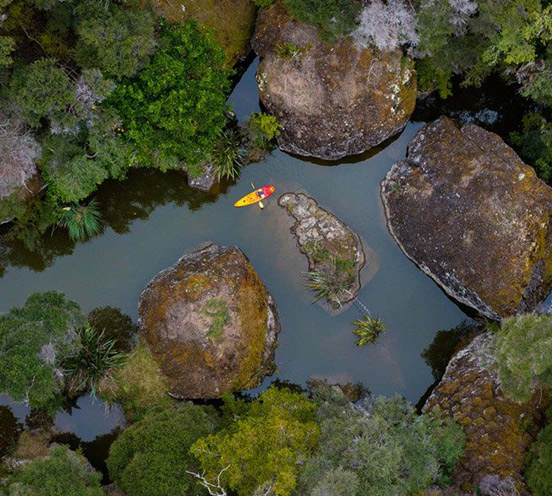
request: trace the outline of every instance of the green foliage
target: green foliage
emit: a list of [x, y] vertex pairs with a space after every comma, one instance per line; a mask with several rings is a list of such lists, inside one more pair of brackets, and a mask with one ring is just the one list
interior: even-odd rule
[[217, 339], [222, 335], [224, 326], [229, 320], [228, 308], [225, 302], [219, 299], [208, 299], [202, 312], [202, 314], [209, 319], [209, 326], [207, 334], [210, 338]]
[[58, 446], [52, 449], [48, 457], [44, 459], [37, 459], [30, 463], [21, 467], [8, 479], [7, 490], [7, 496], [31, 495], [36, 496], [100, 496], [104, 494], [101, 487], [101, 474], [94, 471], [90, 472], [88, 463], [80, 453], [73, 452], [64, 446]]
[[514, 145], [523, 159], [535, 168], [539, 177], [549, 184], [552, 184], [552, 124], [547, 121], [540, 113], [528, 113], [523, 116], [523, 129], [521, 133], [511, 133], [510, 137]]
[[[368, 487], [372, 496], [390, 496], [414, 494], [428, 487], [433, 483], [446, 484], [462, 452], [464, 441], [463, 430], [450, 420], [417, 415], [412, 405], [402, 398], [380, 398], [364, 403], [362, 408], [353, 408], [338, 388], [323, 387], [314, 391], [314, 399], [319, 405], [317, 413], [321, 429], [321, 442], [317, 453], [306, 462], [302, 475], [302, 486], [307, 494], [323, 494], [322, 489], [329, 485], [336, 488], [333, 496], [351, 495], [351, 488], [337, 482], [341, 479], [348, 480], [357, 487], [356, 495], [364, 496]], [[340, 472], [338, 481], [336, 481], [336, 471]], [[356, 442], [351, 442], [353, 436]]]
[[281, 126], [278, 122], [275, 116], [261, 112], [262, 113], [253, 113], [250, 118], [248, 125], [252, 139], [256, 145], [264, 148], [268, 148], [269, 142], [280, 135], [280, 128]]
[[361, 4], [355, 0], [284, 0], [291, 15], [301, 22], [318, 27], [320, 38], [326, 42], [333, 43], [343, 36], [349, 34], [357, 27], [358, 21], [357, 21], [361, 8]]
[[0, 391], [7, 393], [16, 401], [28, 401], [32, 407], [43, 408], [54, 406], [61, 390], [61, 385], [54, 377], [54, 370], [57, 356], [67, 350], [72, 334], [77, 327], [84, 325], [85, 319], [79, 307], [75, 302], [67, 301], [61, 292], [52, 291], [44, 293], [36, 293], [30, 296], [21, 308], [14, 307], [8, 313], [0, 314], [0, 375]]
[[13, 61], [11, 55], [10, 57], [11, 52], [15, 49], [15, 42], [12, 37], [4, 36], [0, 36], [0, 67], [10, 66]]
[[104, 331], [97, 330], [87, 325], [78, 331], [73, 350], [61, 359], [61, 366], [68, 381], [70, 392], [78, 394], [89, 390], [95, 396], [100, 381], [113, 380], [113, 371], [123, 366], [127, 355], [116, 350], [114, 340], [105, 338]]
[[193, 478], [186, 474], [186, 470], [197, 470], [197, 463], [189, 452], [190, 446], [199, 438], [212, 432], [217, 427], [217, 419], [211, 410], [187, 402], [177, 407], [147, 414], [142, 420], [128, 427], [112, 445], [107, 463], [110, 475], [124, 493], [135, 496], [178, 496], [196, 493], [197, 486]]
[[386, 327], [382, 319], [369, 316], [366, 316], [352, 323], [355, 327], [353, 333], [359, 337], [356, 346], [363, 346], [369, 343], [374, 343], [378, 340], [379, 335], [386, 331]]
[[239, 171], [243, 164], [243, 157], [245, 152], [241, 145], [241, 136], [237, 130], [223, 130], [215, 146], [213, 153], [213, 157], [215, 164], [217, 178], [219, 181], [223, 178], [228, 179], [234, 179], [239, 175]]
[[85, 240], [97, 234], [101, 231], [101, 215], [99, 209], [98, 203], [94, 198], [86, 204], [73, 206], [64, 208], [64, 212], [59, 222], [60, 226], [68, 229], [71, 239], [80, 241]]
[[525, 479], [530, 490], [534, 496], [546, 496], [552, 494], [552, 473], [550, 469], [552, 465], [552, 425], [549, 425], [542, 430], [537, 439], [531, 446], [527, 461], [527, 466], [525, 474]]
[[268, 7], [274, 3], [274, 0], [253, 0], [254, 4], [258, 7]]
[[498, 374], [503, 392], [515, 401], [522, 402], [529, 400], [537, 387], [541, 386], [552, 387], [552, 316], [531, 313], [504, 319], [500, 329], [495, 337], [495, 347], [494, 352], [498, 365]]
[[225, 110], [227, 93], [230, 87], [229, 72], [223, 69], [224, 52], [213, 40], [210, 33], [203, 33], [192, 20], [183, 25], [163, 23], [160, 30], [159, 48], [152, 58], [151, 64], [141, 71], [136, 80], [125, 80], [115, 90], [110, 101], [118, 109], [124, 123], [124, 135], [137, 146], [136, 160], [139, 165], [156, 167], [164, 170], [177, 168], [182, 161], [189, 172], [194, 172], [203, 163], [217, 142], [222, 130], [226, 124]]
[[116, 7], [105, 9], [99, 9], [93, 5], [81, 5], [79, 14], [84, 18], [77, 26], [78, 41], [76, 49], [76, 59], [81, 67], [98, 68], [107, 75], [117, 79], [134, 76], [139, 69], [146, 65], [154, 49], [153, 28], [153, 16], [148, 10], [123, 9]]
[[231, 424], [219, 432], [200, 439], [192, 446], [191, 451], [200, 461], [208, 481], [215, 481], [220, 472], [227, 467], [221, 475], [221, 485], [232, 489], [239, 495], [250, 495], [259, 487], [267, 484], [272, 487], [272, 493], [281, 496], [290, 495], [295, 489], [301, 460], [316, 448], [318, 437], [318, 427], [314, 421], [314, 405], [303, 396], [285, 389], [271, 388], [260, 395], [251, 405], [246, 415], [239, 417]]

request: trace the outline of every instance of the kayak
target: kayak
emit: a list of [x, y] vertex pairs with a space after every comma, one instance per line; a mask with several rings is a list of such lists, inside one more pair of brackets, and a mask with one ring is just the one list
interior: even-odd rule
[[259, 188], [238, 200], [234, 205], [236, 207], [241, 207], [253, 204], [258, 202], [273, 194], [275, 190], [274, 186], [270, 185], [260, 188]]

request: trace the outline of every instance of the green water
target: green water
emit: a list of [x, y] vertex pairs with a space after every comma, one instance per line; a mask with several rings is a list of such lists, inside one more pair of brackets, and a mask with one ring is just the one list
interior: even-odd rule
[[[405, 157], [406, 145], [423, 123], [410, 122], [401, 135], [372, 156], [356, 157], [335, 166], [325, 166], [275, 151], [265, 162], [246, 167], [236, 184], [223, 186], [219, 195], [193, 192], [186, 185], [184, 177], [180, 173], [163, 174], [147, 171], [134, 171], [124, 183], [111, 182], [103, 186], [98, 194], [106, 222], [104, 234], [87, 242], [73, 245], [62, 232], [45, 240], [42, 256], [29, 253], [18, 246], [5, 246], [0, 264], [5, 268], [0, 282], [0, 312], [22, 303], [32, 292], [56, 289], [63, 291], [88, 311], [99, 306], [117, 306], [136, 319], [138, 298], [142, 289], [157, 272], [172, 264], [183, 254], [210, 242], [241, 247], [275, 298], [282, 326], [276, 357], [278, 373], [270, 379], [286, 380], [303, 384], [312, 377], [343, 381], [362, 381], [372, 392], [384, 394], [401, 393], [415, 403], [433, 381], [431, 370], [420, 355], [430, 343], [438, 330], [452, 328], [467, 317], [438, 287], [404, 256], [388, 233], [379, 196], [379, 183], [394, 162]], [[277, 197], [287, 191], [303, 191], [316, 198], [320, 205], [338, 216], [360, 235], [377, 268], [373, 277], [363, 288], [359, 298], [374, 314], [383, 318], [389, 329], [376, 344], [357, 348], [350, 323], [361, 315], [353, 307], [338, 315], [330, 316], [320, 306], [311, 304], [313, 295], [306, 289], [303, 272], [307, 269], [306, 259], [298, 252], [281, 208], [277, 206]], [[242, 118], [258, 108], [252, 66], [234, 91], [232, 98], [238, 117]], [[260, 185], [274, 184], [276, 194], [267, 201], [263, 211], [256, 207], [234, 209], [232, 203], [251, 190], [250, 182]]]

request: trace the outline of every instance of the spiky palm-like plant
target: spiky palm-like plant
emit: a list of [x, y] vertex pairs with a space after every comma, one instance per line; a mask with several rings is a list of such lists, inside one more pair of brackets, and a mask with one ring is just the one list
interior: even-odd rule
[[87, 326], [79, 330], [76, 342], [76, 349], [61, 360], [61, 365], [65, 375], [69, 381], [69, 389], [75, 392], [82, 392], [88, 390], [94, 395], [99, 382], [110, 377], [113, 370], [124, 365], [126, 358], [126, 353], [117, 352], [115, 347], [116, 341], [112, 339], [105, 339], [103, 331], [97, 331], [94, 327]]
[[238, 176], [240, 168], [243, 166], [243, 159], [245, 152], [242, 146], [241, 138], [238, 131], [227, 130], [223, 130], [221, 134], [220, 140], [215, 149], [214, 156], [217, 178], [219, 181], [223, 178], [228, 179], [234, 179]]
[[313, 303], [325, 298], [328, 302], [334, 302], [341, 306], [341, 301], [348, 291], [349, 286], [346, 280], [343, 278], [341, 273], [335, 269], [335, 265], [333, 264], [327, 271], [312, 271], [306, 272], [307, 280], [308, 278], [307, 287], [310, 289], [316, 292], [316, 293]]
[[58, 223], [62, 227], [68, 229], [69, 235], [74, 241], [81, 241], [86, 239], [99, 233], [101, 229], [101, 216], [97, 200], [93, 199], [86, 204], [66, 207], [62, 216]]
[[367, 315], [359, 320], [352, 322], [355, 327], [354, 334], [360, 337], [356, 343], [357, 346], [362, 346], [371, 343], [375, 343], [379, 336], [381, 334], [386, 331], [386, 326], [382, 319], [378, 317], [375, 318]]

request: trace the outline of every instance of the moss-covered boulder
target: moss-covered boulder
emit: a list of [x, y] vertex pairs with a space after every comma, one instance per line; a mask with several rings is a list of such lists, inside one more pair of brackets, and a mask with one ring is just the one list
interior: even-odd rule
[[538, 426], [542, 419], [545, 402], [541, 402], [538, 394], [532, 402], [518, 404], [504, 397], [501, 391], [492, 353], [493, 336], [489, 331], [478, 336], [465, 348], [456, 354], [448, 364], [445, 374], [426, 402], [424, 410], [439, 408], [444, 414], [452, 416], [463, 427], [467, 437], [465, 450], [453, 478], [455, 485], [462, 490], [472, 494], [476, 487], [488, 485], [490, 480], [513, 481], [520, 494], [527, 494], [522, 475], [526, 453], [538, 430]]
[[279, 323], [273, 299], [243, 252], [235, 247], [223, 247], [212, 244], [200, 250], [184, 255], [177, 263], [156, 275], [141, 293], [139, 304], [139, 325], [155, 359], [168, 380], [171, 393], [178, 398], [215, 398], [229, 392], [242, 390], [258, 385], [264, 376], [274, 371], [274, 352]]
[[246, 57], [251, 48], [250, 42], [254, 29], [256, 10], [254, 3], [250, 0], [154, 0], [157, 11], [170, 21], [183, 22], [193, 19], [206, 28], [213, 31], [215, 41], [226, 51], [226, 66], [231, 67]]
[[333, 160], [348, 155], [360, 153], [373, 147], [402, 130], [414, 109], [417, 92], [416, 78], [412, 61], [399, 51], [387, 52], [372, 48], [359, 48], [351, 37], [347, 37], [332, 45], [319, 40], [316, 28], [297, 22], [290, 16], [282, 0], [277, 0], [272, 6], [259, 12], [252, 46], [261, 59], [257, 74], [261, 100], [269, 112], [275, 115], [283, 127], [277, 141], [281, 149], [297, 154]]
[[43, 182], [35, 162], [40, 155], [40, 148], [37, 142], [28, 134], [24, 133], [10, 123], [3, 114], [0, 114], [0, 122], [5, 119], [4, 125], [0, 127], [0, 224], [9, 222], [23, 213], [27, 201], [38, 195], [43, 185]]
[[407, 159], [394, 165], [380, 186], [389, 230], [405, 254], [430, 276], [452, 297], [490, 318], [495, 319], [532, 310], [550, 291], [552, 280], [552, 231], [550, 221], [552, 210], [552, 189], [536, 177], [534, 170], [525, 164], [500, 137], [470, 123], [460, 128], [450, 119], [443, 117], [423, 127], [409, 144]]
[[[298, 248], [308, 258], [309, 274], [320, 274], [330, 290], [323, 293], [325, 301], [333, 312], [338, 310], [355, 299], [361, 289], [360, 272], [366, 261], [365, 255], [360, 237], [348, 226], [333, 214], [320, 207], [314, 199], [302, 193], [284, 193], [277, 202], [287, 212], [294, 222], [290, 229], [291, 233], [295, 236]], [[322, 296], [322, 291], [328, 287], [321, 287], [318, 294]], [[370, 264], [374, 264], [376, 260], [370, 260]]]

